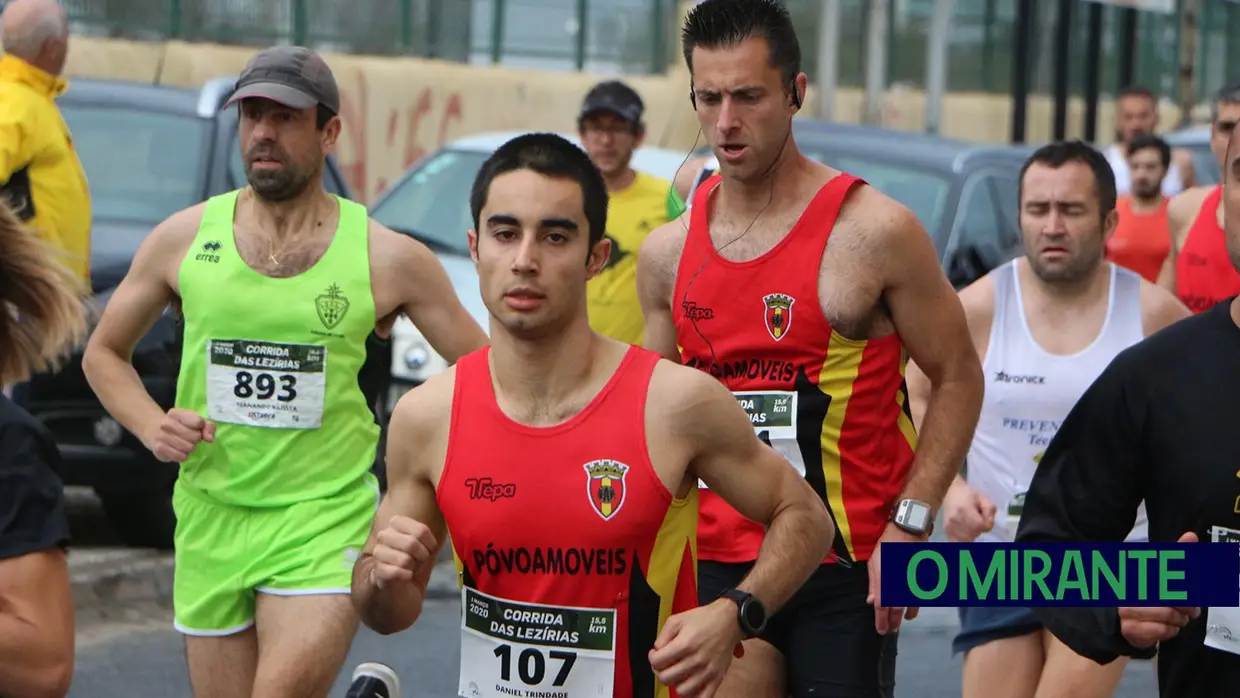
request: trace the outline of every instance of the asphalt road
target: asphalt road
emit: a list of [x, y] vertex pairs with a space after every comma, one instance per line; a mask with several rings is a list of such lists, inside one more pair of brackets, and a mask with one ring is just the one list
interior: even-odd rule
[[[151, 617], [144, 622], [96, 628], [80, 639], [76, 675], [70, 698], [131, 698], [135, 695], [158, 696], [162, 698], [190, 698], [180, 636], [171, 629], [168, 617]], [[381, 661], [395, 668], [402, 678], [405, 698], [449, 698], [454, 696], [458, 666], [459, 604], [454, 600], [431, 601], [416, 627], [397, 636], [382, 637], [363, 629], [356, 639], [348, 664], [338, 681], [333, 696], [344, 696], [352, 667], [363, 661]], [[960, 695], [960, 661], [950, 658], [949, 643], [953, 630], [950, 613], [936, 609], [907, 626], [899, 648], [897, 691], [898, 696], [921, 698], [954, 698]], [[1152, 669], [1146, 662], [1129, 667], [1124, 682], [1114, 698], [1154, 698], [1156, 694]]]

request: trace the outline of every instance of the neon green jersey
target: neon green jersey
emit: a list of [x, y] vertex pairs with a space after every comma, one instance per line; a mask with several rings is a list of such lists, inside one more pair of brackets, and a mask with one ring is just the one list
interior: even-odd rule
[[340, 224], [324, 256], [307, 272], [284, 279], [262, 275], [243, 262], [234, 243], [233, 222], [238, 191], [211, 198], [206, 204], [200, 229], [180, 268], [179, 281], [186, 330], [175, 406], [199, 413], [217, 425], [214, 443], [199, 443], [180, 470], [181, 483], [224, 503], [255, 507], [281, 506], [334, 494], [359, 481], [373, 464], [380, 431], [359, 387], [358, 375], [366, 357], [366, 340], [376, 323], [370, 276], [367, 211], [360, 205], [339, 198]]

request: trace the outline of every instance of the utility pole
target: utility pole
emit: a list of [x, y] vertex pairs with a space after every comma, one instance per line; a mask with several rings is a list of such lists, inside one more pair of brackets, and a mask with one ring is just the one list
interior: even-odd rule
[[1178, 73], [1178, 91], [1180, 115], [1179, 127], [1186, 127], [1191, 123], [1193, 107], [1196, 103], [1195, 76], [1195, 64], [1200, 27], [1199, 20], [1201, 0], [1181, 0], [1180, 47]]
[[925, 129], [928, 134], [938, 135], [940, 131], [943, 99], [947, 88], [948, 59], [951, 20], [954, 13], [954, 0], [935, 0], [928, 36], [925, 85], [926, 93]]
[[881, 122], [883, 99], [887, 77], [888, 32], [889, 24], [889, 0], [868, 0], [867, 37], [865, 68], [865, 93], [863, 123], [876, 125]]
[[835, 116], [834, 108], [838, 86], [838, 66], [841, 6], [841, 0], [821, 0], [818, 27], [817, 64], [816, 62], [818, 107], [817, 119], [831, 123]]

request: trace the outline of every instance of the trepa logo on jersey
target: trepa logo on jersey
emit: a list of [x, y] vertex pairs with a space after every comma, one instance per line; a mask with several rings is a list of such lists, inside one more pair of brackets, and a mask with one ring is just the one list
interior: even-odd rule
[[791, 308], [795, 301], [790, 295], [776, 293], [763, 296], [763, 301], [765, 308], [765, 324], [768, 331], [775, 341], [780, 341], [789, 331], [792, 320]]
[[604, 459], [590, 462], [583, 466], [587, 476], [587, 491], [590, 503], [598, 515], [605, 520], [613, 518], [623, 505], [626, 496], [625, 477], [630, 467], [615, 460]]

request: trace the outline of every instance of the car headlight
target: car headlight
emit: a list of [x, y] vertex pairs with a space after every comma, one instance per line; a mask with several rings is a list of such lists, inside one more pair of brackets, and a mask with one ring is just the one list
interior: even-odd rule
[[417, 328], [407, 319], [402, 316], [395, 323], [392, 334], [392, 348], [393, 352], [392, 371], [393, 377], [401, 382], [419, 384], [447, 369], [447, 362], [436, 353]]

